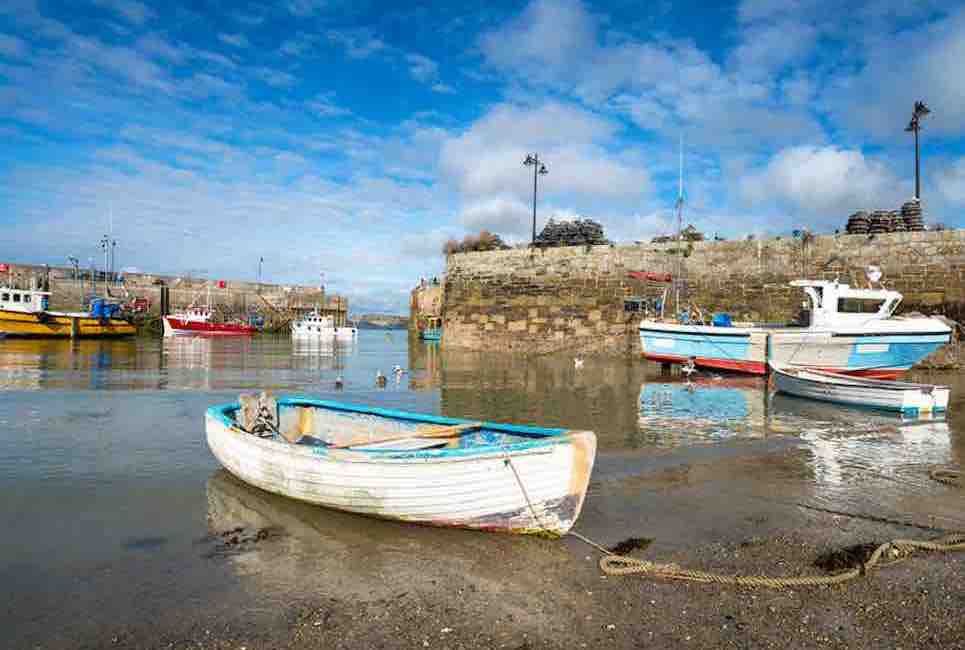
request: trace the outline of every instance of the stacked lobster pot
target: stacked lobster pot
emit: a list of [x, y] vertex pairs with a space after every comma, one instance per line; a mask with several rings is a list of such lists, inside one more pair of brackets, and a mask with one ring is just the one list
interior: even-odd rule
[[871, 212], [868, 234], [881, 234], [889, 232], [891, 228], [891, 217], [889, 211], [883, 210], [875, 210]]
[[865, 211], [858, 211], [850, 216], [847, 223], [846, 230], [848, 234], [868, 234], [869, 230], [870, 222], [869, 214]]
[[925, 229], [923, 219], [921, 204], [917, 198], [904, 203], [901, 207], [900, 213], [906, 230], [911, 231], [922, 231]]
[[889, 211], [890, 232], [903, 232], [907, 230], [904, 220], [899, 211]]

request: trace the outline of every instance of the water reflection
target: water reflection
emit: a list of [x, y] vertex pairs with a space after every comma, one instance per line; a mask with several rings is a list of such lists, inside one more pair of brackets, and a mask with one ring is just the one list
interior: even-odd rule
[[[375, 599], [404, 591], [436, 590], [436, 578], [456, 573], [478, 579], [480, 584], [492, 583], [496, 591], [539, 582], [539, 566], [546, 570], [570, 560], [564, 546], [541, 544], [541, 540], [509, 535], [480, 535], [469, 531], [410, 525], [325, 509], [267, 493], [243, 483], [222, 469], [212, 474], [207, 482], [207, 524], [210, 535], [207, 552], [217, 558], [220, 554], [243, 577], [257, 583], [257, 589], [276, 593], [282, 598], [297, 585], [317, 593], [337, 594], [340, 598]], [[500, 581], [491, 580], [505, 554], [519, 553], [537, 544], [541, 552], [532, 554], [533, 571], [500, 574]], [[240, 536], [250, 538], [259, 530], [270, 531], [266, 540], [225, 547], [223, 533], [241, 528]]]
[[702, 442], [712, 442], [735, 437], [763, 437], [766, 433], [766, 394], [764, 380], [732, 377], [715, 377], [691, 382], [646, 382], [640, 387], [639, 402], [638, 435], [634, 446], [677, 446]]

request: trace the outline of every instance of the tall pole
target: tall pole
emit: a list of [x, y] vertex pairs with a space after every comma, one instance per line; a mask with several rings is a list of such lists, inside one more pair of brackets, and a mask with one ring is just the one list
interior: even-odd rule
[[919, 137], [919, 125], [918, 120], [915, 120], [914, 126], [915, 144], [915, 198], [920, 201], [920, 160]]
[[919, 140], [920, 120], [931, 112], [923, 101], [916, 101], [914, 105], [912, 117], [905, 131], [913, 132], [915, 137], [915, 199], [920, 202], [920, 149]]
[[532, 230], [532, 238], [531, 243], [535, 246], [536, 230], [536, 209], [538, 185], [538, 176], [547, 174], [548, 170], [545, 164], [540, 162], [538, 153], [528, 154], [523, 162], [524, 166], [533, 166], [534, 170], [533, 193], [533, 207]]
[[537, 192], [537, 186], [539, 163], [539, 158], [537, 153], [534, 157], [535, 163], [533, 166], [534, 171], [533, 194], [533, 206], [532, 229], [532, 243], [535, 244], [536, 230], [536, 214]]

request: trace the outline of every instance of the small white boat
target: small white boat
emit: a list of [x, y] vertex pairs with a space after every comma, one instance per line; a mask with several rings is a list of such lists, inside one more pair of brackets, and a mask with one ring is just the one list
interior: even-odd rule
[[777, 365], [772, 363], [770, 367], [777, 391], [793, 395], [822, 401], [896, 411], [907, 417], [933, 417], [943, 415], [948, 407], [950, 388], [943, 386], [871, 379], [818, 370]]
[[566, 534], [580, 514], [595, 457], [596, 436], [591, 432], [478, 422], [303, 398], [273, 398], [242, 395], [240, 402], [208, 408], [205, 416], [208, 446], [224, 468], [245, 482], [273, 493], [334, 509], [423, 524], [521, 533]]
[[322, 316], [316, 310], [300, 319], [291, 322], [291, 328], [292, 338], [309, 339], [327, 341], [333, 341], [336, 337], [336, 330], [332, 316]]

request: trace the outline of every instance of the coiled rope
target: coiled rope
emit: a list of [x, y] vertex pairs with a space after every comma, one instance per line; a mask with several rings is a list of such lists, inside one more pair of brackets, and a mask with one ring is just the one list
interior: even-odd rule
[[[965, 533], [956, 533], [932, 540], [914, 540], [898, 539], [880, 544], [863, 564], [835, 574], [780, 577], [739, 575], [687, 569], [673, 563], [661, 563], [615, 554], [601, 545], [574, 531], [570, 531], [570, 535], [605, 553], [599, 562], [600, 569], [607, 575], [616, 576], [639, 574], [665, 579], [739, 586], [778, 589], [792, 587], [821, 586], [841, 584], [866, 574], [878, 565], [886, 566], [905, 558], [916, 550], [939, 552], [965, 551]], [[882, 557], [892, 561], [882, 564]]]
[[936, 467], [929, 470], [929, 477], [936, 481], [949, 486], [961, 488], [965, 488], [965, 474], [963, 471], [946, 467]]

